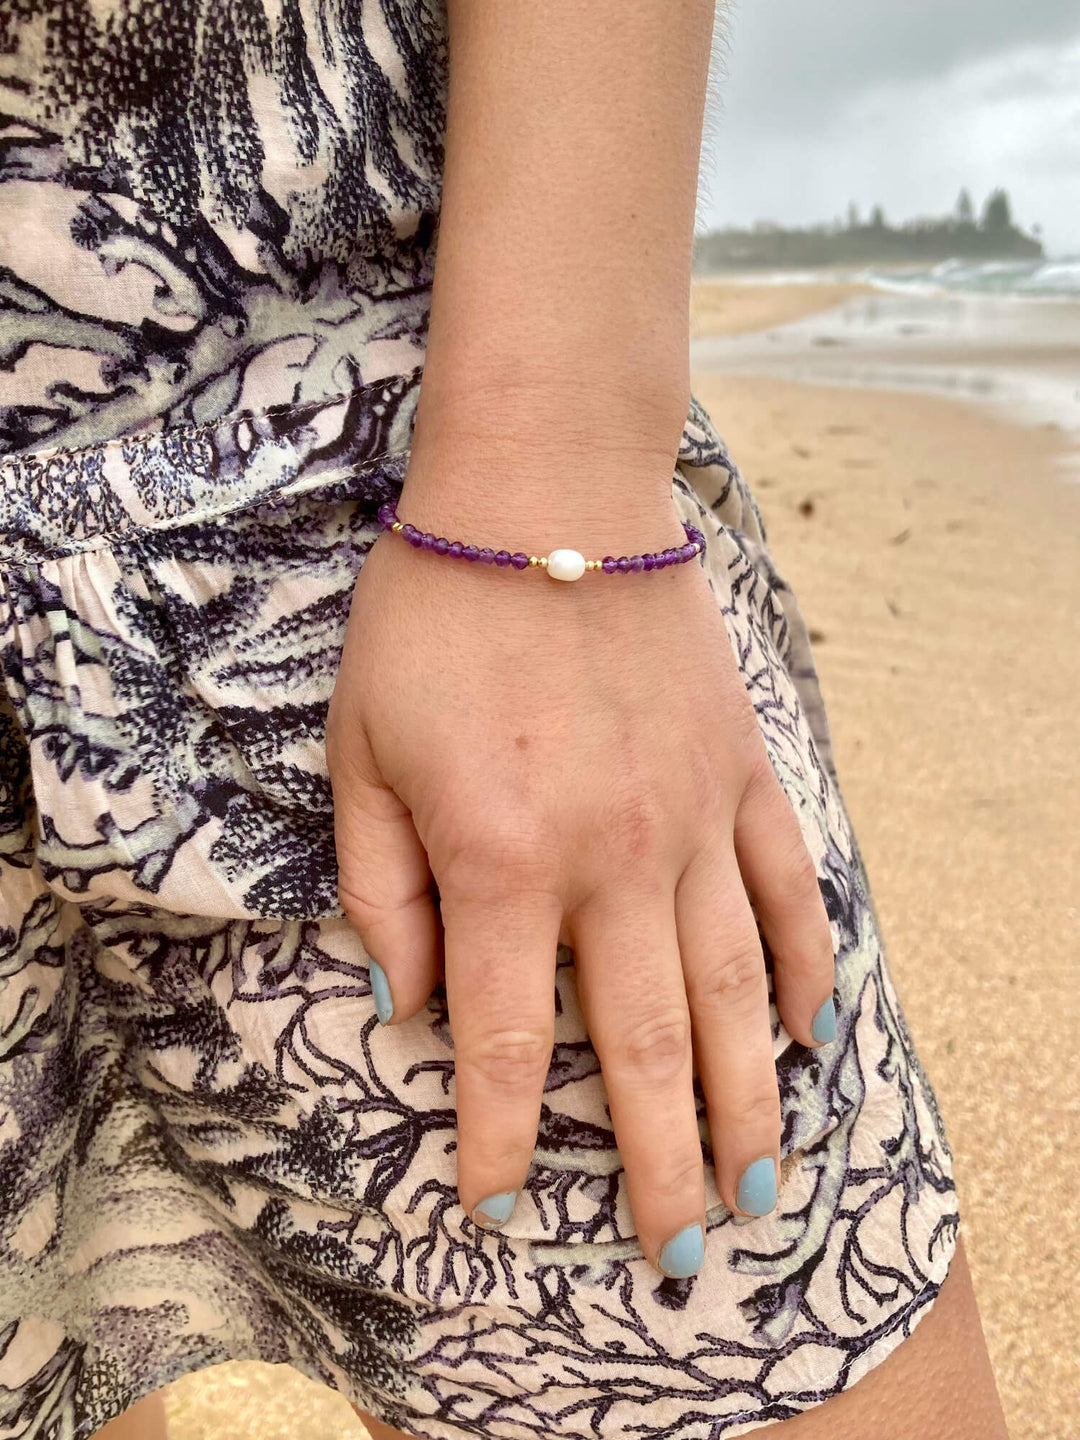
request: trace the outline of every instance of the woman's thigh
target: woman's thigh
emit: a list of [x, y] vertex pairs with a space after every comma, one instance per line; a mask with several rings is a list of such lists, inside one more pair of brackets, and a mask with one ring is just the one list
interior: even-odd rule
[[[927, 1435], [943, 1440], [1009, 1440], [986, 1346], [962, 1239], [958, 1240], [949, 1272], [935, 1301], [910, 1335], [883, 1361], [848, 1390], [787, 1421], [750, 1432], [765, 1439], [771, 1430], [778, 1440], [926, 1440]], [[358, 1410], [358, 1414], [374, 1440], [400, 1440], [401, 1433]]]

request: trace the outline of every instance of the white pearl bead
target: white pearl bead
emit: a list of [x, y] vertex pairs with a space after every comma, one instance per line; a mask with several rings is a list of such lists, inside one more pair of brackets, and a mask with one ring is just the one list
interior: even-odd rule
[[584, 556], [575, 550], [567, 548], [553, 550], [548, 557], [547, 574], [555, 579], [567, 581], [578, 580], [586, 571], [586, 562]]

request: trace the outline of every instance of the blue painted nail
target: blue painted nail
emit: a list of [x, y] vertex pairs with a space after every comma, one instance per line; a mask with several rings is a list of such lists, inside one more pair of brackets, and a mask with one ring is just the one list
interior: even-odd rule
[[394, 1010], [393, 1002], [387, 977], [383, 969], [375, 959], [369, 957], [369, 970], [371, 989], [378, 1019], [382, 1023], [387, 1023], [392, 1017]]
[[741, 1177], [736, 1198], [739, 1209], [755, 1216], [765, 1215], [775, 1207], [777, 1197], [776, 1168], [772, 1156], [765, 1156], [749, 1165]]
[[490, 1196], [478, 1203], [472, 1215], [473, 1222], [484, 1228], [489, 1228], [503, 1224], [510, 1216], [515, 1206], [517, 1192], [512, 1190]]
[[704, 1232], [701, 1224], [694, 1224], [683, 1229], [665, 1244], [660, 1251], [658, 1263], [662, 1272], [670, 1278], [686, 1278], [700, 1271], [704, 1258]]
[[812, 1036], [818, 1043], [825, 1043], [835, 1039], [836, 1031], [835, 1005], [831, 996], [817, 1012], [812, 1025]]

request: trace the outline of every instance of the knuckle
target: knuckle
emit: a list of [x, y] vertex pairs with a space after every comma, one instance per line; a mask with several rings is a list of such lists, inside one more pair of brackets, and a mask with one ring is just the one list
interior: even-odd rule
[[712, 1015], [746, 1005], [756, 998], [764, 982], [764, 959], [759, 945], [748, 943], [735, 947], [719, 956], [710, 970], [699, 979], [694, 988], [695, 1008], [707, 1015]]
[[508, 820], [485, 820], [481, 817], [473, 823], [458, 824], [454, 840], [439, 847], [438, 862], [429, 852], [441, 891], [466, 899], [482, 901], [517, 891], [551, 889], [557, 870], [557, 859], [542, 825], [525, 817]]
[[733, 1098], [728, 1105], [729, 1128], [738, 1132], [756, 1135], [779, 1134], [781, 1123], [781, 1110], [778, 1086], [774, 1078], [759, 1089], [752, 1090]]
[[464, 1058], [481, 1081], [505, 1092], [531, 1092], [543, 1084], [551, 1060], [552, 1038], [538, 1030], [517, 1030], [506, 1029], [489, 1032], [475, 1039], [466, 1049]]
[[740, 756], [748, 768], [745, 774], [746, 784], [752, 783], [758, 778], [765, 780], [770, 776], [775, 778], [766, 748], [760, 720], [754, 704], [748, 692], [744, 691], [738, 698], [736, 703], [728, 707], [723, 717], [722, 732], [725, 738], [725, 744], [731, 754]]
[[703, 1157], [699, 1144], [696, 1153], [689, 1152], [662, 1164], [654, 1164], [649, 1171], [647, 1182], [651, 1198], [663, 1207], [670, 1202], [674, 1204], [700, 1189], [703, 1177]]
[[622, 1033], [614, 1046], [616, 1063], [621, 1073], [636, 1077], [652, 1086], [663, 1086], [676, 1080], [686, 1064], [690, 1051], [691, 1030], [689, 1016], [684, 1013], [670, 1013], [640, 1020]]
[[791, 834], [781, 842], [780, 865], [784, 892], [793, 901], [805, 901], [820, 898], [816, 869], [797, 823], [792, 816]]
[[625, 799], [619, 803], [608, 831], [608, 845], [629, 865], [650, 865], [663, 851], [669, 827], [669, 808], [662, 803], [659, 797], [638, 794]]

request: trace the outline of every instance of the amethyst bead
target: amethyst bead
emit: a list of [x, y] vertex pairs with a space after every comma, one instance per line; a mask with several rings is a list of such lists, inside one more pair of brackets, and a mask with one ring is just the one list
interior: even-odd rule
[[425, 550], [430, 551], [434, 549], [436, 542], [436, 538], [434, 534], [430, 532], [424, 532], [421, 538], [421, 545]]
[[396, 519], [395, 507], [393, 502], [385, 502], [378, 510], [377, 514], [379, 520], [384, 526], [388, 527], [394, 523]]
[[651, 552], [645, 554], [643, 557], [643, 570], [647, 572], [652, 571], [655, 567], [655, 557]]
[[528, 567], [529, 563], [529, 556], [521, 552], [516, 552], [511, 557], [511, 563], [515, 569], [520, 570]]
[[630, 569], [634, 572], [641, 572], [644, 567], [644, 561], [642, 555], [635, 555], [630, 558]]
[[450, 543], [446, 553], [449, 557], [457, 559], [462, 556], [464, 547], [462, 542], [455, 541]]
[[688, 543], [681, 548], [680, 553], [682, 561], [688, 561], [692, 559], [696, 552], [696, 547]]
[[480, 548], [479, 555], [480, 561], [485, 564], [489, 564], [493, 562], [495, 558], [495, 551], [489, 547]]
[[510, 552], [505, 550], [501, 550], [495, 553], [494, 559], [495, 563], [498, 567], [503, 568], [510, 564], [511, 558]]
[[617, 569], [617, 562], [615, 558], [611, 556], [605, 556], [602, 562], [602, 569], [605, 574], [613, 574]]
[[619, 573], [628, 573], [630, 569], [630, 559], [626, 556], [622, 556], [616, 562]]
[[446, 555], [450, 543], [446, 537], [438, 537], [432, 547], [435, 553], [442, 556]]
[[467, 544], [463, 547], [462, 554], [463, 558], [470, 562], [474, 562], [478, 560], [480, 556], [480, 551], [474, 544]]

